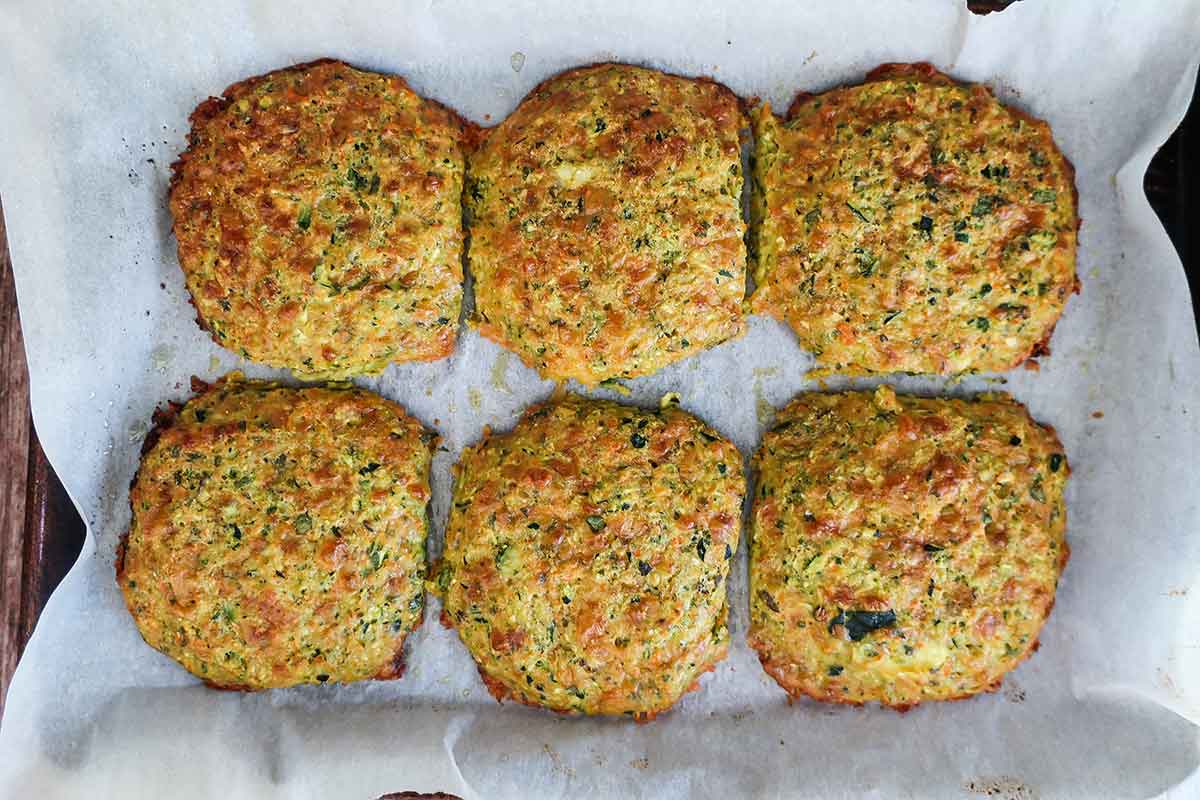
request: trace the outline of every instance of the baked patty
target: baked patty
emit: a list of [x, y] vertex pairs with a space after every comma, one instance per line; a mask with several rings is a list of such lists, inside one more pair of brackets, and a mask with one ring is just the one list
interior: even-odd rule
[[250, 359], [310, 377], [339, 377], [382, 371], [389, 362], [437, 360], [454, 350], [462, 292], [462, 186], [469, 126], [447, 109], [414, 93], [402, 78], [361, 71], [336, 61], [320, 61], [245, 80], [200, 104], [191, 116], [190, 145], [175, 164], [169, 199], [181, 265], [201, 324], [219, 344]]
[[738, 541], [744, 485], [738, 449], [698, 419], [670, 405], [654, 412], [570, 395], [530, 409], [510, 434], [489, 436], [464, 452], [459, 463], [443, 558], [434, 583], [444, 602], [443, 622], [456, 628], [493, 695], [559, 711], [653, 717], [697, 685], [699, 676], [725, 657], [728, 645], [726, 579]]
[[512, 350], [545, 377], [577, 380], [586, 385], [642, 375], [741, 334], [744, 329], [745, 260], [740, 139], [745, 122], [737, 96], [712, 81], [683, 78], [629, 65], [604, 64], [569, 71], [541, 83], [504, 122], [490, 130], [469, 164], [468, 204], [473, 216], [469, 262], [475, 279], [476, 323], [481, 334]]
[[255, 690], [300, 684], [400, 677], [403, 640], [422, 619], [429, 464], [435, 438], [393, 402], [356, 388], [288, 388], [231, 375], [209, 387], [198, 383], [195, 398], [158, 414], [131, 489], [132, 522], [117, 559], [117, 580], [144, 640], [214, 687]]
[[1035, 424], [1024, 407], [1004, 394], [961, 400], [898, 396], [886, 385], [872, 393], [803, 394], [781, 411], [753, 461], [758, 480], [752, 518], [750, 640], [765, 668], [790, 695], [856, 704], [872, 701], [902, 709], [927, 700], [957, 699], [997, 688], [1004, 675], [1037, 648], [1039, 632], [1053, 605], [1057, 582], [1068, 556], [1064, 491], [1069, 469], [1054, 430]]
[[1004, 371], [1044, 352], [1069, 295], [1077, 290], [1075, 255], [1078, 223], [1073, 169], [1054, 143], [1048, 124], [1000, 104], [986, 86], [959, 84], [925, 64], [880, 66], [862, 85], [796, 98], [784, 122], [763, 105], [754, 116], [756, 143], [752, 213], [756, 225], [754, 312], [768, 314], [788, 323], [824, 373], [908, 372], [945, 374]]

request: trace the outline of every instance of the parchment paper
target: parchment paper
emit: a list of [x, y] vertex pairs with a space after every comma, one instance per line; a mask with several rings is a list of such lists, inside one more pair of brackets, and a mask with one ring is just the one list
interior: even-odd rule
[[[445, 790], [466, 797], [964, 797], [991, 790], [1014, 797], [1196, 797], [1200, 791], [1200, 523], [1197, 518], [1200, 356], [1183, 270], [1140, 188], [1148, 159], [1180, 120], [1194, 85], [1200, 41], [1200, 2], [1026, 1], [986, 18], [972, 17], [959, 1], [671, 2], [359, 3], [347, 8], [303, 2], [95, 3], [46, 0], [0, 8], [0, 178], [31, 374], [34, 416], [41, 443], [90, 526], [83, 554], [47, 606], [10, 689], [0, 737], [0, 790], [9, 797], [368, 798], [393, 790]], [[993, 695], [901, 713], [787, 702], [746, 647], [745, 546], [731, 576], [731, 656], [671, 713], [650, 724], [566, 718], [491, 701], [457, 636], [439, 627], [434, 599], [408, 650], [409, 673], [399, 681], [243, 694], [209, 691], [141, 641], [113, 582], [113, 548], [128, 519], [127, 490], [153, 407], [185, 396], [190, 375], [212, 379], [235, 367], [253, 376], [278, 376], [219, 349], [193, 323], [164, 204], [170, 163], [182, 148], [192, 107], [240, 78], [324, 55], [404, 75], [418, 89], [480, 122], [497, 122], [542, 78], [573, 65], [615, 58], [710, 76], [783, 108], [793, 93], [856, 81], [880, 61], [928, 60], [961, 78], [993, 84], [1004, 99], [1047, 119], [1077, 169], [1083, 227], [1079, 257], [1083, 294], [1071, 300], [1040, 372], [1013, 371], [1004, 386], [1061, 434], [1074, 470], [1068, 494], [1072, 556], [1039, 652]], [[365, 384], [400, 402], [445, 438], [434, 468], [434, 552], [440, 549], [454, 458], [487, 424], [504, 429], [553, 386], [468, 330], [452, 359], [396, 368]], [[779, 324], [757, 317], [744, 338], [630, 384], [632, 402], [649, 405], [670, 390], [751, 454], [775, 407], [805, 388], [810, 359]], [[999, 385], [978, 377], [959, 384], [903, 379], [904, 389], [961, 394]]]

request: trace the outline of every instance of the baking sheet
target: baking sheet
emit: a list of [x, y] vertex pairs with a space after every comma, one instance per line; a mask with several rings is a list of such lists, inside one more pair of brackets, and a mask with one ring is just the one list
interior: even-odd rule
[[[1200, 791], [1200, 525], [1198, 521], [1200, 356], [1182, 267], [1142, 194], [1141, 179], [1150, 157], [1182, 117], [1194, 85], [1200, 41], [1200, 2], [1026, 2], [981, 19], [953, 0], [791, 2], [377, 3], [334, 5], [216, 0], [201, 4], [44, 2], [0, 7], [0, 178], [30, 368], [35, 424], [46, 453], [88, 522], [89, 534], [79, 561], [49, 602], [14, 678], [0, 732], [0, 794], [25, 797], [369, 798], [393, 790], [444, 790], [466, 797], [967, 797], [991, 790], [1013, 797], [1191, 797]], [[154, 405], [186, 396], [190, 375], [212, 379], [236, 367], [253, 376], [279, 376], [220, 350], [196, 327], [177, 263], [164, 200], [170, 164], [184, 145], [187, 115], [199, 100], [246, 76], [325, 55], [404, 75], [417, 89], [484, 123], [499, 121], [540, 79], [570, 66], [613, 58], [710, 76], [783, 108], [793, 93], [857, 80], [882, 61], [927, 60], [963, 79], [988, 82], [1008, 101], [1049, 120], [1078, 173], [1083, 226], [1078, 264], [1084, 293], [1071, 300], [1040, 372], [1010, 372], [1004, 386], [1060, 432], [1074, 470], [1068, 494], [1072, 556], [1039, 652], [990, 696], [908, 712], [788, 704], [746, 647], [745, 545], [731, 577], [730, 657], [672, 712], [652, 723], [567, 718], [493, 702], [455, 635], [438, 626], [436, 599], [410, 643], [403, 681], [244, 694], [212, 692], [142, 643], [113, 582], [113, 548], [129, 517], [126, 492]], [[433, 551], [440, 549], [454, 458], [488, 424], [502, 429], [553, 388], [494, 345], [465, 330], [452, 359], [391, 368], [380, 379], [359, 381], [404, 404], [445, 439], [434, 466]], [[668, 390], [751, 454], [775, 407], [805, 388], [810, 359], [781, 325], [755, 317], [745, 338], [631, 383], [631, 402], [652, 406]], [[998, 385], [977, 377], [957, 384], [905, 378], [903, 388], [961, 394]]]

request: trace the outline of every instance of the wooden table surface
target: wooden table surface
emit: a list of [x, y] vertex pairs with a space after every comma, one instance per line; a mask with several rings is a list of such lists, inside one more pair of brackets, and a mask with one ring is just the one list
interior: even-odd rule
[[[3, 449], [0, 453], [0, 609], [0, 715], [11, 674], [45, 602], [78, 555], [84, 538], [83, 524], [40, 448], [31, 420], [29, 406], [29, 382], [2, 212], [0, 205], [0, 428], [3, 432]], [[1186, 120], [1154, 158], [1145, 180], [1147, 195], [1180, 253], [1189, 277], [1194, 306], [1200, 310], [1200, 254], [1195, 235], [1190, 229], [1199, 210], [1194, 187], [1200, 185], [1200, 105], [1194, 99]]]

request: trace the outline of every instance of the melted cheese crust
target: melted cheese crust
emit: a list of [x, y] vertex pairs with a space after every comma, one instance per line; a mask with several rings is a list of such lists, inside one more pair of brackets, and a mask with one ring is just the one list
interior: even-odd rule
[[475, 282], [478, 331], [511, 350], [546, 377], [593, 385], [608, 379], [640, 376], [742, 334], [745, 262], [740, 139], [744, 118], [737, 97], [720, 85], [626, 65], [606, 64], [569, 71], [540, 84], [487, 138], [470, 160], [467, 202], [473, 215], [470, 263]]
[[758, 480], [752, 516], [750, 645], [758, 651], [764, 667], [791, 695], [844, 703], [876, 702], [902, 708], [927, 700], [956, 699], [997, 688], [1003, 676], [1036, 648], [1040, 630], [1053, 604], [1057, 582], [1068, 556], [1064, 491], [1069, 469], [1054, 430], [1035, 424], [1023, 406], [1002, 393], [968, 401], [898, 396], [886, 385], [872, 393], [803, 394], [781, 411], [753, 461]]
[[400, 676], [403, 640], [422, 618], [429, 463], [435, 438], [394, 403], [355, 388], [288, 388], [257, 381], [245, 381], [235, 372], [181, 406], [159, 415], [130, 493], [133, 518], [118, 560], [116, 577], [144, 640], [211, 685], [224, 688], [255, 689]]
[[672, 406], [654, 413], [613, 403], [572, 396], [530, 409], [511, 434], [489, 437], [464, 452], [458, 470], [443, 559], [434, 588], [444, 599], [445, 616], [471, 652], [493, 694], [560, 711], [649, 717], [668, 708], [724, 656], [728, 647], [726, 579], [738, 541], [744, 485], [738, 449], [698, 419]]
[[462, 297], [462, 188], [469, 127], [452, 112], [415, 94], [401, 78], [361, 71], [338, 62], [324, 61], [277, 71], [230, 86], [222, 97], [207, 100], [194, 111], [188, 147], [174, 167], [170, 204], [180, 260], [200, 323], [217, 343], [248, 358], [309, 377], [340, 377], [382, 371], [389, 362], [437, 360], [453, 352]]
[[888, 372], [951, 374], [1005, 370], [1043, 352], [1069, 295], [1077, 290], [1075, 255], [1078, 223], [1073, 170], [1054, 142], [1047, 124], [1001, 105], [986, 87], [961, 85], [925, 65], [888, 65], [873, 73], [865, 84], [796, 99], [785, 122], [761, 106], [754, 118], [756, 142], [752, 212], [757, 233], [752, 310], [785, 320], [817, 360], [818, 374]]

